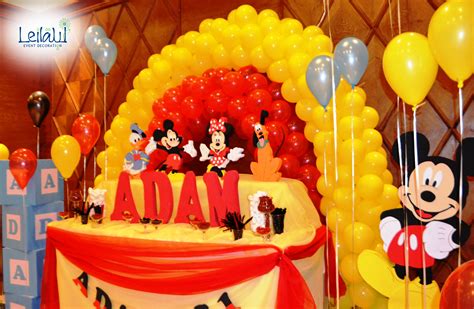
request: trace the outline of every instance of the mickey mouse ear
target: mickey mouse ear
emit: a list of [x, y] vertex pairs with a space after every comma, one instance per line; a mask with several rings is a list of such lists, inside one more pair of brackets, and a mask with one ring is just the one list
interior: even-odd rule
[[414, 167], [415, 165], [415, 152], [418, 158], [418, 162], [423, 161], [428, 155], [430, 147], [428, 139], [424, 135], [420, 133], [416, 133], [416, 141], [414, 132], [408, 132], [401, 135], [394, 143], [392, 147], [392, 156], [396, 163], [403, 166]]
[[474, 137], [470, 137], [468, 138], [463, 139], [462, 143], [462, 147], [461, 146], [461, 145], [457, 148], [456, 153], [456, 161], [459, 165], [461, 161], [461, 147], [462, 149], [463, 166], [463, 174], [466, 176], [474, 176], [474, 160], [471, 159], [474, 155]]

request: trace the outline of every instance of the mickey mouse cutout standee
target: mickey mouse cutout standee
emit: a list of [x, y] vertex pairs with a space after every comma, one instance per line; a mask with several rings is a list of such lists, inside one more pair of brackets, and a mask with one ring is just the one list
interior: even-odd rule
[[161, 149], [167, 152], [168, 154], [167, 158], [164, 163], [160, 166], [159, 171], [165, 171], [171, 170], [172, 174], [178, 173], [183, 165], [182, 152], [188, 153], [191, 157], [196, 158], [197, 152], [191, 139], [183, 148], [179, 147], [182, 142], [183, 138], [174, 128], [174, 123], [168, 119], [163, 123], [164, 130], [158, 129], [154, 131], [153, 136], [146, 147], [146, 153], [149, 155], [157, 149]]
[[201, 154], [200, 161], [210, 161], [207, 170], [209, 172], [213, 172], [217, 173], [219, 177], [222, 177], [225, 170], [230, 161], [235, 162], [244, 157], [243, 148], [236, 147], [231, 149], [229, 146], [229, 140], [234, 130], [232, 125], [227, 122], [227, 118], [221, 117], [219, 120], [211, 118], [208, 130], [208, 134], [211, 138], [211, 143], [209, 144], [209, 148], [204, 144], [200, 144], [200, 150]]
[[[369, 250], [362, 252], [358, 259], [359, 272], [366, 282], [381, 293], [389, 298], [389, 308], [404, 307], [406, 267], [415, 269], [419, 278], [409, 283], [410, 305], [417, 306], [421, 294], [424, 294], [427, 302], [435, 306], [439, 295], [439, 287], [432, 277], [432, 267], [435, 261], [445, 259], [449, 253], [463, 245], [469, 237], [470, 227], [456, 215], [466, 204], [469, 186], [467, 177], [474, 176], [474, 161], [469, 159], [474, 155], [474, 138], [467, 138], [462, 141], [462, 146], [456, 150], [456, 159], [453, 160], [438, 156], [429, 156], [429, 142], [425, 136], [418, 133], [416, 137], [416, 148], [414, 132], [404, 133], [392, 146], [392, 155], [395, 162], [405, 162], [407, 183], [400, 186], [398, 192], [403, 208], [387, 210], [381, 213], [380, 233], [384, 249], [393, 266], [379, 253]], [[460, 179], [460, 168], [461, 148], [463, 160], [462, 179]], [[463, 193], [460, 204], [460, 188]]]

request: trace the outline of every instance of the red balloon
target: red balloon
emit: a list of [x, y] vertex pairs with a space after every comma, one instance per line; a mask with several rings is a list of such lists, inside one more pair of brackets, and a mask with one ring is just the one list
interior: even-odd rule
[[180, 112], [172, 112], [171, 114], [170, 112], [168, 119], [170, 119], [174, 124], [174, 128], [180, 135], [181, 133], [181, 132], [185, 130], [186, 126], [186, 122], [182, 113]]
[[152, 106], [152, 108], [153, 112], [156, 117], [165, 117], [169, 112], [170, 111], [166, 108], [165, 103], [162, 98], [156, 99]]
[[300, 164], [303, 165], [309, 164], [310, 165], [315, 165], [316, 163], [316, 157], [312, 149], [308, 149], [308, 151], [300, 157]]
[[289, 133], [287, 128], [282, 122], [276, 121], [270, 121], [266, 122], [265, 126], [268, 131], [268, 135], [270, 144], [272, 148], [274, 155], [277, 155], [282, 148], [284, 144], [285, 140]]
[[231, 97], [240, 96], [244, 94], [247, 91], [248, 87], [248, 83], [240, 73], [236, 72], [228, 72], [224, 77], [221, 83], [222, 89], [227, 96]]
[[179, 86], [174, 88], [171, 88], [165, 91], [164, 95], [163, 96], [163, 100], [168, 110], [173, 112], [180, 111], [181, 109], [181, 102], [183, 98], [182, 92]]
[[226, 68], [216, 68], [215, 71], [215, 79], [217, 82], [218, 87], [221, 87], [221, 84], [224, 79], [226, 74], [230, 72], [230, 70]]
[[191, 118], [187, 120], [187, 127], [189, 131], [192, 135], [193, 139], [196, 143], [202, 141], [205, 137], [207, 132], [206, 130], [208, 123], [208, 122], [201, 118]]
[[193, 87], [199, 77], [195, 76], [191, 75], [192, 76], [187, 76], [184, 78], [183, 78], [181, 86], [182, 86], [182, 92], [184, 96], [188, 96], [192, 94]]
[[203, 100], [207, 97], [212, 90], [212, 86], [210, 81], [208, 78], [204, 77], [197, 77], [196, 81], [193, 84], [191, 88], [191, 95], [195, 97], [196, 99]]
[[266, 90], [264, 89], [253, 89], [249, 94], [247, 98], [247, 104], [249, 109], [254, 112], [260, 115], [260, 111], [264, 109], [264, 110], [268, 110], [270, 108], [272, 101], [272, 97], [270, 93]]
[[320, 174], [316, 167], [313, 165], [304, 165], [299, 168], [299, 169], [297, 173], [297, 179], [303, 182], [309, 190], [315, 190], [317, 181], [320, 176]]
[[202, 106], [198, 100], [191, 96], [188, 96], [183, 99], [181, 106], [182, 106], [182, 110], [185, 111], [184, 116], [191, 119], [200, 117], [203, 111], [203, 110]]
[[164, 120], [165, 119], [161, 118], [154, 117], [151, 121], [148, 126], [148, 132], [147, 136], [152, 136], [154, 131], [157, 129], [162, 128], [163, 128], [163, 124]]
[[288, 119], [287, 126], [288, 128], [290, 133], [295, 132], [304, 132], [305, 122], [300, 119], [295, 115], [292, 115], [289, 120]]
[[247, 79], [249, 83], [249, 90], [258, 89], [266, 89], [268, 86], [268, 81], [266, 77], [262, 74], [258, 73], [255, 73], [248, 76]]
[[293, 132], [288, 135], [283, 146], [282, 153], [287, 153], [292, 154], [298, 157], [302, 156], [308, 149], [309, 144], [305, 137], [303, 133], [297, 132]]
[[251, 65], [249, 65], [247, 66], [241, 67], [238, 71], [244, 78], [248, 78], [251, 75], [258, 72], [257, 68]]
[[229, 99], [224, 93], [222, 89], [217, 89], [210, 93], [209, 96], [206, 101], [207, 103], [208, 109], [214, 110], [218, 113], [223, 113], [227, 111], [227, 107], [229, 100]]
[[447, 279], [442, 289], [440, 299], [440, 309], [455, 309], [474, 308], [474, 259], [464, 263], [453, 272], [450, 275]]
[[275, 100], [282, 100], [283, 98], [281, 92], [281, 83], [271, 82], [269, 85], [267, 90], [269, 91], [272, 96], [272, 99]]
[[248, 112], [247, 106], [247, 102], [245, 97], [236, 97], [232, 99], [231, 99], [228, 104], [228, 113], [230, 117], [239, 120], [246, 116]]
[[9, 167], [10, 171], [21, 189], [24, 189], [27, 185], [29, 181], [34, 174], [37, 166], [37, 159], [35, 154], [29, 149], [22, 148], [14, 151], [10, 156], [9, 163]]
[[293, 155], [289, 154], [283, 154], [278, 157], [280, 157], [282, 161], [282, 165], [280, 169], [280, 173], [281, 172], [283, 177], [292, 178], [296, 178], [298, 175], [298, 171], [300, 167], [300, 164], [297, 157]]
[[82, 155], [87, 155], [91, 150], [97, 142], [100, 136], [100, 126], [96, 118], [89, 114], [82, 114], [72, 123], [72, 135], [78, 142], [80, 145]]
[[272, 102], [270, 107], [268, 111], [269, 111], [269, 117], [270, 119], [279, 121], [286, 122], [288, 121], [292, 114], [292, 111], [290, 106], [289, 103], [283, 100], [277, 100]]
[[242, 137], [247, 139], [251, 139], [253, 135], [254, 131], [254, 124], [258, 122], [259, 121], [259, 117], [258, 117], [254, 114], [248, 114], [242, 119], [241, 124], [241, 129]]

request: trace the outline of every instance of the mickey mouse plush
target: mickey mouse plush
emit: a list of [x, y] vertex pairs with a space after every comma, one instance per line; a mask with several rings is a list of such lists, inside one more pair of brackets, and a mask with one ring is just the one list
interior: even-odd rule
[[182, 160], [182, 152], [188, 153], [191, 157], [195, 157], [197, 153], [191, 140], [182, 148], [179, 147], [183, 139], [174, 128], [174, 123], [170, 120], [164, 120], [164, 130], [158, 129], [154, 131], [153, 136], [146, 147], [145, 151], [149, 155], [157, 149], [161, 149], [167, 152], [168, 154], [166, 161], [160, 166], [159, 171], [166, 171], [171, 168], [171, 174], [177, 173], [181, 169], [183, 161]]
[[215, 119], [211, 119], [207, 134], [211, 137], [211, 141], [209, 148], [204, 144], [199, 145], [201, 154], [200, 161], [210, 161], [208, 168], [208, 172], [211, 171], [217, 173], [219, 177], [223, 177], [223, 172], [230, 161], [235, 162], [244, 157], [243, 150], [245, 149], [237, 147], [230, 149], [229, 144], [229, 139], [233, 132], [233, 126], [227, 122], [227, 118], [221, 117], [219, 120]]
[[[462, 145], [463, 161], [462, 179], [460, 179], [460, 148], [456, 153], [456, 161], [436, 156], [429, 156], [429, 142], [423, 134], [417, 134], [417, 145], [415, 149], [414, 132], [409, 132], [400, 137], [401, 152], [397, 141], [393, 144], [392, 155], [396, 162], [407, 162], [408, 183], [399, 186], [399, 198], [407, 212], [400, 208], [388, 210], [382, 213], [380, 225], [381, 237], [384, 243], [384, 249], [391, 261], [395, 263], [395, 271], [398, 277], [402, 279], [406, 276], [405, 269], [404, 244], [406, 238], [408, 242], [408, 260], [409, 266], [416, 269], [419, 277], [423, 279], [423, 266], [426, 266], [426, 284], [430, 284], [432, 280], [431, 267], [436, 259], [445, 259], [451, 251], [456, 249], [467, 241], [470, 231], [469, 227], [463, 220], [459, 226], [459, 219], [456, 215], [461, 207], [465, 207], [468, 191], [468, 183], [467, 176], [474, 176], [474, 164], [472, 160], [468, 160], [474, 153], [474, 138], [465, 138]], [[462, 188], [462, 205], [459, 204], [459, 198], [460, 188]], [[417, 166], [415, 160], [415, 153], [417, 151], [418, 159]], [[420, 181], [416, 181], [418, 175]]]

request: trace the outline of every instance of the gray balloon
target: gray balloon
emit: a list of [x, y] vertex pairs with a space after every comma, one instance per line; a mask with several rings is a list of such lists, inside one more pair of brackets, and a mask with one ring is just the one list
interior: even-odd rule
[[[336, 89], [340, 81], [340, 71], [337, 65], [330, 56], [322, 55], [314, 58], [308, 65], [306, 73], [306, 80], [308, 87], [319, 103], [325, 108], [326, 108], [333, 95], [333, 79], [334, 81], [334, 89]], [[333, 66], [334, 68], [334, 80], [333, 77]]]
[[338, 66], [343, 76], [353, 87], [358, 84], [360, 80], [365, 72], [368, 65], [368, 51], [366, 45], [360, 40], [354, 37], [348, 37], [340, 41], [336, 46], [334, 54], [334, 59]]

